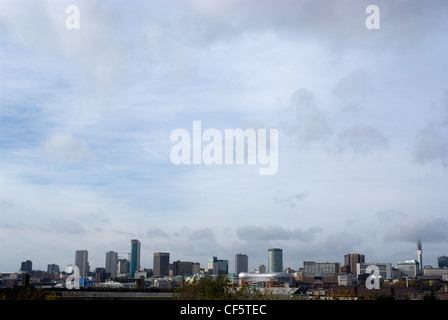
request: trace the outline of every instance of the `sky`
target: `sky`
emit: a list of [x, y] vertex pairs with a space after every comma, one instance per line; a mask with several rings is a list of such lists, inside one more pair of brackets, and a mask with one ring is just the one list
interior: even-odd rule
[[[114, 251], [127, 258], [132, 238], [141, 240], [141, 268], [153, 268], [153, 252], [170, 252], [170, 260], [193, 261], [206, 268], [209, 255], [229, 260], [229, 272], [234, 272], [234, 254], [247, 253], [251, 270], [267, 264], [268, 248], [283, 248], [283, 266], [298, 270], [307, 261], [342, 263], [346, 253], [365, 253], [366, 262], [399, 262], [416, 258], [416, 243], [419, 238], [423, 245], [423, 264], [437, 266], [437, 257], [448, 253], [448, 63], [448, 4], [444, 1], [375, 1], [248, 0], [54, 1], [0, 0], [0, 271], [18, 271], [21, 261], [32, 260], [34, 269], [46, 270], [47, 264], [56, 263], [63, 269], [74, 262], [75, 250], [88, 250], [91, 268], [104, 267], [106, 251]], [[169, 140], [172, 131], [180, 128], [193, 133], [193, 121], [201, 121], [202, 130], [253, 129], [278, 129], [278, 171], [272, 175], [259, 175], [259, 164], [173, 164], [169, 154], [176, 142]], [[377, 5], [379, 29], [366, 28], [367, 6]], [[79, 8], [79, 25], [73, 29], [73, 11], [65, 11], [71, 4]]]

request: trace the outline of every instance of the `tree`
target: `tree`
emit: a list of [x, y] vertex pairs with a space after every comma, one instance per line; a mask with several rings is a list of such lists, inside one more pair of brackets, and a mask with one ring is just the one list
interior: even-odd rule
[[175, 291], [174, 296], [175, 299], [184, 300], [233, 300], [256, 299], [266, 299], [266, 293], [248, 285], [237, 286], [233, 285], [229, 279], [223, 275], [220, 274], [215, 280], [210, 275], [203, 278], [194, 278], [188, 281], [184, 281]]

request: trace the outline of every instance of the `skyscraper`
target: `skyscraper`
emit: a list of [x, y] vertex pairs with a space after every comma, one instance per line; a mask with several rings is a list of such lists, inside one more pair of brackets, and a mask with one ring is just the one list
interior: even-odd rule
[[23, 262], [21, 262], [21, 266], [20, 270], [23, 272], [31, 272], [32, 270], [32, 262], [31, 260], [27, 260]]
[[115, 251], [110, 251], [106, 253], [106, 257], [105, 268], [106, 273], [109, 273], [111, 278], [112, 276], [114, 279], [117, 275], [118, 254], [119, 253], [113, 252]]
[[140, 270], [140, 251], [141, 245], [140, 241], [136, 239], [132, 239], [131, 242], [130, 264], [130, 268], [129, 272], [130, 274], [130, 278], [134, 278], [134, 276], [135, 272]]
[[418, 267], [421, 272], [423, 270], [422, 257], [422, 242], [421, 244], [420, 239], [418, 239], [417, 246], [417, 262], [419, 263], [419, 267]]
[[79, 268], [80, 276], [82, 277], [86, 277], [90, 270], [89, 271], [88, 255], [88, 251], [86, 250], [76, 250], [75, 255], [75, 265]]
[[281, 272], [282, 272], [283, 268], [283, 258], [282, 249], [276, 248], [270, 248], [272, 249], [268, 249], [268, 273]]
[[344, 255], [344, 265], [346, 268], [346, 273], [353, 273], [353, 274], [357, 272], [357, 263], [365, 263], [365, 255], [355, 253], [357, 254], [348, 254]]
[[444, 255], [443, 256], [439, 256], [438, 259], [438, 268], [448, 268], [448, 257]]
[[239, 253], [235, 255], [235, 274], [237, 275], [242, 272], [248, 272], [248, 256], [244, 254]]
[[155, 252], [154, 254], [153, 269], [153, 274], [155, 277], [159, 277], [168, 276], [169, 274], [169, 260], [170, 254], [165, 252]]

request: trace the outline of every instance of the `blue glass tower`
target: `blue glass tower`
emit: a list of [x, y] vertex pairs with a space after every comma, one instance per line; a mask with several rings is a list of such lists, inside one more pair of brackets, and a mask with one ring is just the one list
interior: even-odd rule
[[131, 242], [130, 262], [130, 278], [134, 278], [135, 272], [139, 270], [140, 268], [140, 241], [136, 239], [132, 239]]

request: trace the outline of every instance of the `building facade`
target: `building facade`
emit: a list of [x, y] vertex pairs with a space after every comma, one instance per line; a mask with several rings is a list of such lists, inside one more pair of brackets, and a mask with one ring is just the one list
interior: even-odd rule
[[438, 259], [438, 268], [448, 268], [448, 257], [444, 255], [443, 256], [439, 256]]
[[106, 253], [105, 269], [106, 273], [110, 274], [110, 278], [111, 277], [115, 278], [117, 275], [118, 253], [111, 251], [110, 251]]
[[134, 278], [135, 272], [140, 270], [140, 255], [141, 245], [140, 241], [136, 239], [132, 239], [131, 242], [130, 263], [129, 270], [129, 274], [130, 278]]
[[239, 253], [235, 255], [235, 274], [237, 274], [237, 275], [242, 272], [248, 272], [248, 256], [244, 254]]
[[81, 277], [87, 277], [87, 276], [90, 271], [88, 260], [88, 251], [86, 250], [76, 250], [75, 255], [75, 265], [79, 268], [80, 276]]
[[354, 254], [348, 254], [344, 255], [344, 266], [346, 267], [345, 272], [348, 273], [356, 273], [356, 269], [357, 263], [365, 263], [365, 255], [356, 253]]
[[420, 270], [419, 262], [416, 260], [408, 260], [404, 262], [397, 262], [397, 267], [401, 274], [410, 277], [415, 278], [418, 274]]
[[154, 254], [153, 267], [153, 273], [154, 277], [160, 277], [169, 276], [169, 264], [170, 254], [165, 252], [155, 252]]
[[272, 249], [268, 249], [268, 273], [271, 273], [282, 272], [283, 268], [283, 250], [278, 248], [270, 248]]
[[357, 265], [357, 269], [356, 273], [358, 276], [361, 275], [366, 274], [366, 270], [370, 265], [374, 265], [378, 267], [379, 268], [380, 276], [384, 279], [391, 279], [392, 277], [392, 264], [390, 263], [358, 263]]
[[310, 261], [304, 261], [303, 264], [303, 273], [305, 276], [312, 277], [324, 277], [333, 276], [339, 273], [340, 273], [340, 263], [336, 262], [333, 263], [327, 262], [322, 263], [318, 262]]

